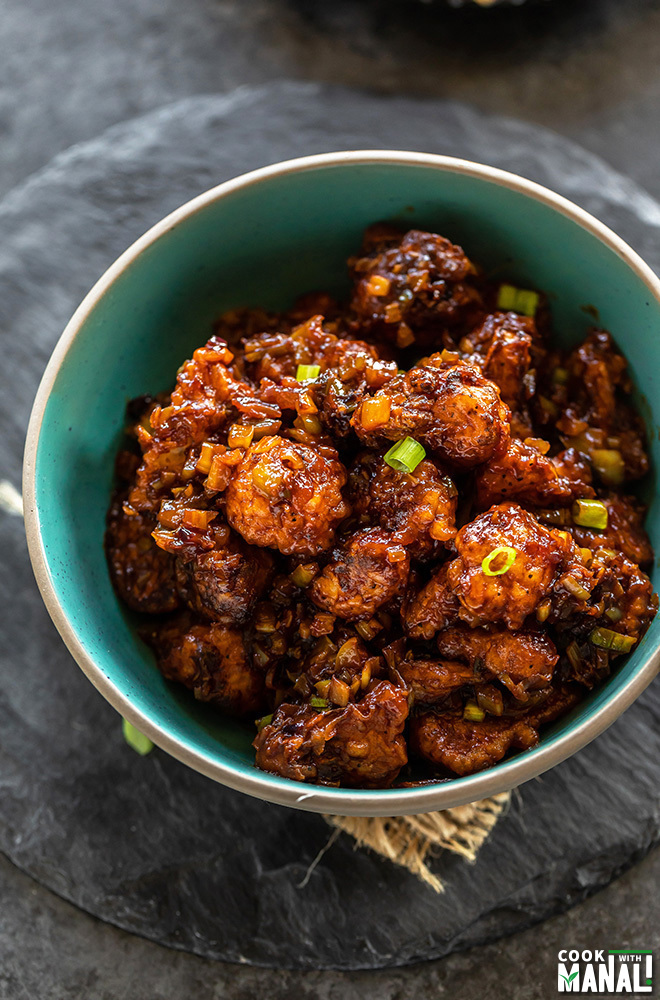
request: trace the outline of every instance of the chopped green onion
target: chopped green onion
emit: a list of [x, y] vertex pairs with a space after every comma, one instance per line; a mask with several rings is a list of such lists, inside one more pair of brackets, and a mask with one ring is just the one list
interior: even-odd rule
[[268, 725], [272, 722], [273, 718], [273, 714], [269, 714], [255, 720], [255, 724], [258, 732], [260, 732]]
[[320, 365], [301, 365], [303, 364], [297, 366], [296, 380], [300, 382], [305, 381], [312, 381], [316, 379], [320, 373]]
[[591, 643], [599, 648], [619, 652], [626, 653], [630, 651], [637, 641], [634, 637], [621, 634], [606, 628], [596, 628], [590, 634], [589, 638]]
[[569, 373], [567, 369], [559, 366], [554, 369], [553, 373], [552, 378], [553, 383], [559, 385], [564, 385], [568, 383], [569, 377]]
[[490, 685], [476, 691], [478, 707], [486, 713], [496, 716], [502, 716], [504, 708], [502, 694], [499, 690]]
[[475, 701], [467, 701], [464, 707], [463, 718], [468, 721], [481, 722], [485, 717], [485, 712]]
[[133, 750], [142, 756], [149, 754], [154, 749], [154, 745], [152, 741], [138, 730], [129, 722], [123, 718], [122, 723], [123, 736], [126, 742]]
[[608, 510], [604, 503], [598, 500], [581, 499], [575, 501], [572, 508], [572, 515], [574, 523], [579, 526], [603, 530], [608, 527]]
[[328, 700], [326, 698], [318, 697], [312, 697], [309, 703], [312, 707], [317, 708], [327, 708], [329, 704]]
[[[482, 561], [482, 570], [484, 574], [491, 577], [502, 575], [508, 571], [514, 563], [517, 553], [517, 549], [507, 546], [498, 546], [489, 553]], [[499, 564], [494, 566], [495, 563]]]
[[318, 566], [314, 563], [300, 564], [290, 575], [292, 581], [297, 587], [304, 588], [308, 586], [318, 571]]
[[497, 303], [498, 308], [506, 311], [513, 310], [516, 300], [517, 290], [514, 286], [507, 284], [502, 284], [499, 289]]
[[500, 310], [516, 312], [530, 317], [534, 317], [539, 304], [539, 295], [535, 291], [524, 289], [519, 289], [514, 286], [508, 284], [504, 284], [500, 286], [498, 293], [497, 306]]
[[615, 606], [606, 609], [605, 614], [611, 621], [615, 623], [621, 620], [623, 613], [621, 609]]
[[590, 591], [583, 587], [574, 577], [568, 574], [559, 581], [566, 590], [569, 593], [577, 599], [583, 601], [588, 601], [591, 595]]
[[566, 654], [572, 666], [575, 670], [579, 670], [582, 664], [582, 656], [577, 642], [573, 640], [566, 649]]
[[520, 290], [517, 295], [515, 312], [516, 311], [530, 317], [534, 317], [538, 308], [539, 298], [539, 294], [531, 290]]
[[425, 449], [421, 444], [410, 437], [406, 437], [390, 448], [384, 457], [385, 462], [397, 471], [408, 473], [412, 473], [426, 455]]
[[620, 451], [613, 449], [595, 449], [590, 456], [592, 464], [604, 484], [611, 486], [619, 486], [623, 484], [625, 477], [625, 463]]
[[538, 622], [541, 623], [545, 622], [548, 618], [550, 614], [551, 609], [551, 602], [546, 599], [537, 607], [536, 612], [536, 617]]
[[559, 416], [559, 411], [555, 403], [550, 399], [544, 396], [540, 395], [538, 397], [539, 403], [541, 407], [549, 417], [555, 419]]

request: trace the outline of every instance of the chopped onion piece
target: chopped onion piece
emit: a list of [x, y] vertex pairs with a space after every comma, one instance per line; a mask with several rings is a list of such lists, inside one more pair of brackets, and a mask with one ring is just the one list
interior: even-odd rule
[[476, 691], [477, 702], [480, 709], [489, 714], [496, 716], [502, 716], [504, 708], [502, 694], [503, 693], [491, 685], [481, 688]]
[[485, 717], [485, 713], [475, 701], [468, 701], [465, 705], [463, 714], [463, 718], [468, 721], [481, 722]]
[[230, 426], [228, 434], [228, 444], [230, 448], [243, 447], [247, 448], [251, 444], [254, 434], [254, 427], [250, 425], [235, 423]]
[[330, 682], [328, 692], [328, 699], [340, 707], [345, 707], [348, 703], [350, 695], [350, 686], [337, 677], [333, 677]]
[[300, 565], [290, 574], [292, 581], [297, 587], [304, 588], [308, 586], [318, 572], [318, 566], [314, 563]]
[[362, 404], [360, 416], [362, 425], [366, 431], [372, 430], [384, 424], [389, 420], [391, 408], [390, 398], [383, 396], [377, 396], [366, 400]]
[[367, 290], [370, 295], [377, 297], [381, 297], [385, 296], [389, 293], [391, 284], [390, 280], [382, 275], [372, 274], [369, 278], [367, 284]]

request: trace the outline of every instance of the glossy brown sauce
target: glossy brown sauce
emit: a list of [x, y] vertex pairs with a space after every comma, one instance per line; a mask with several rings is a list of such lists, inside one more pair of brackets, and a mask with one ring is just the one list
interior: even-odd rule
[[[283, 316], [240, 309], [221, 317], [211, 339], [182, 365], [170, 396], [132, 401], [127, 445], [117, 458], [117, 486], [108, 515], [106, 547], [112, 580], [121, 600], [144, 616], [142, 633], [164, 675], [224, 712], [257, 722], [256, 765], [295, 780], [368, 789], [410, 780], [409, 761], [419, 757], [440, 777], [469, 774], [536, 744], [541, 726], [565, 713], [641, 639], [659, 603], [646, 573], [654, 555], [644, 529], [644, 509], [630, 489], [649, 470], [643, 423], [631, 404], [626, 362], [604, 330], [594, 330], [568, 355], [553, 345], [550, 313], [542, 293], [531, 293], [533, 317], [501, 306], [503, 290], [488, 282], [460, 248], [439, 235], [378, 224], [367, 231], [361, 251], [348, 262], [353, 292], [344, 306], [322, 293], [307, 295]], [[385, 459], [391, 447], [407, 437], [420, 444], [409, 472]], [[608, 523], [599, 529], [583, 524], [579, 500]]]

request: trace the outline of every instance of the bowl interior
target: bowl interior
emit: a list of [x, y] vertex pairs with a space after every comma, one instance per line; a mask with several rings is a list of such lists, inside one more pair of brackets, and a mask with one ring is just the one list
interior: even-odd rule
[[[468, 254], [495, 275], [545, 290], [550, 296], [558, 335], [567, 343], [581, 338], [594, 321], [587, 309], [596, 307], [601, 325], [610, 330], [628, 358], [648, 428], [654, 471], [645, 487], [651, 504], [648, 526], [654, 546], [660, 546], [660, 521], [654, 487], [659, 448], [660, 306], [641, 278], [613, 251], [575, 221], [541, 201], [487, 179], [426, 165], [352, 162], [268, 176], [218, 197], [169, 227], [121, 272], [89, 313], [59, 367], [46, 405], [35, 462], [36, 504], [46, 562], [55, 594], [82, 647], [115, 688], [155, 725], [204, 758], [244, 774], [254, 773], [251, 727], [225, 719], [161, 678], [150, 653], [137, 638], [134, 621], [118, 602], [109, 580], [103, 552], [104, 519], [111, 488], [114, 456], [121, 439], [126, 401], [137, 395], [169, 388], [180, 362], [208, 337], [213, 319], [228, 308], [244, 305], [284, 308], [303, 292], [322, 288], [341, 296], [346, 290], [345, 259], [358, 248], [364, 227], [383, 218], [438, 231], [462, 245]], [[641, 645], [604, 686], [543, 735], [541, 747], [557, 741], [615, 695], [641, 667], [660, 637], [660, 622], [657, 618]], [[267, 797], [286, 781], [263, 774], [263, 794]], [[338, 812], [345, 791], [335, 790]]]

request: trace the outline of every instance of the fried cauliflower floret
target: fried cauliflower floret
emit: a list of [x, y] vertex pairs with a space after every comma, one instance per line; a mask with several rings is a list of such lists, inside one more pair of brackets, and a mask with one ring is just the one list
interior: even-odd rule
[[345, 619], [353, 620], [372, 616], [377, 609], [387, 603], [404, 588], [410, 568], [410, 560], [406, 549], [388, 532], [378, 528], [370, 528], [355, 533], [341, 546], [334, 550], [330, 561], [309, 587], [309, 596], [314, 603], [324, 610]]
[[447, 572], [449, 564], [445, 562], [434, 574], [425, 586], [404, 603], [402, 615], [405, 627], [411, 638], [424, 639], [431, 639], [439, 629], [443, 629], [459, 620], [460, 604], [447, 579]]
[[554, 645], [548, 636], [538, 631], [510, 632], [504, 629], [494, 629], [455, 627], [441, 632], [437, 639], [439, 650], [442, 656], [462, 661], [474, 669], [478, 667], [493, 675], [520, 701], [527, 701], [528, 692], [548, 687], [552, 681], [554, 669], [559, 657]]
[[407, 547], [414, 556], [421, 557], [432, 554], [436, 542], [444, 543], [454, 538], [456, 533], [455, 518], [458, 492], [451, 479], [430, 460], [424, 460], [410, 473], [401, 472], [388, 465], [380, 455], [365, 451], [358, 457], [350, 476], [351, 497], [354, 512], [392, 532], [396, 540]]
[[240, 536], [232, 535], [226, 542], [222, 533], [222, 541], [211, 550], [199, 554], [191, 560], [178, 559], [176, 571], [178, 589], [188, 607], [206, 617], [225, 624], [244, 625], [250, 617], [258, 600], [264, 591], [273, 574], [274, 562], [270, 552], [255, 546], [248, 546]]
[[372, 397], [359, 405], [351, 421], [359, 438], [368, 446], [412, 436], [442, 460], [459, 467], [468, 468], [490, 460], [505, 452], [510, 436], [508, 407], [501, 401], [498, 388], [475, 368], [467, 365], [456, 365], [443, 368], [419, 366], [392, 379]]
[[179, 606], [179, 599], [176, 588], [173, 558], [158, 547], [151, 536], [156, 524], [156, 518], [148, 513], [127, 513], [124, 509], [124, 493], [115, 495], [108, 513], [105, 541], [107, 560], [113, 585], [124, 603], [134, 611], [153, 614], [172, 612]]
[[525, 750], [535, 746], [539, 740], [537, 730], [526, 721], [489, 717], [480, 722], [472, 722], [452, 714], [438, 714], [431, 712], [412, 718], [410, 728], [410, 752], [428, 760], [435, 765], [448, 769], [459, 775], [467, 775], [491, 766], [501, 760], [508, 751], [513, 748]]
[[351, 306], [358, 327], [396, 341], [399, 346], [406, 346], [416, 340], [421, 343], [436, 342], [442, 329], [468, 323], [481, 310], [481, 297], [474, 284], [475, 269], [461, 248], [439, 235], [413, 230], [404, 235], [391, 228], [380, 226], [366, 231], [364, 254], [348, 262], [354, 282]]
[[257, 767], [295, 780], [351, 787], [377, 788], [390, 786], [408, 760], [403, 730], [408, 714], [408, 698], [405, 692], [386, 681], [378, 681], [359, 703], [349, 703], [345, 708], [321, 711], [309, 705], [282, 704], [276, 712], [271, 723], [265, 726], [254, 740]]
[[466, 685], [479, 681], [471, 667], [463, 663], [450, 660], [410, 659], [404, 658], [396, 663], [396, 670], [405, 685], [413, 693], [415, 705], [431, 705], [442, 701], [450, 694]]
[[[227, 714], [256, 721], [256, 765], [292, 780], [352, 788], [387, 788], [396, 783], [471, 774], [537, 744], [539, 727], [565, 714], [637, 647], [659, 607], [647, 571], [654, 556], [644, 525], [645, 508], [623, 486], [648, 470], [644, 424], [635, 408], [626, 363], [607, 332], [595, 329], [571, 352], [553, 341], [547, 295], [504, 286], [475, 267], [459, 246], [434, 233], [379, 224], [366, 230], [361, 251], [349, 261], [351, 301], [340, 303], [324, 292], [312, 292], [281, 313], [234, 308], [213, 325], [214, 335], [179, 367], [171, 391], [132, 400], [127, 409], [128, 441], [116, 460], [117, 488], [107, 517], [106, 552], [114, 588], [129, 608], [146, 613], [140, 633], [153, 650], [160, 672]], [[515, 305], [535, 304], [535, 318], [498, 310], [507, 295]], [[426, 763], [399, 778], [410, 753]], [[575, 523], [604, 519], [601, 530]]]
[[351, 510], [340, 492], [348, 480], [346, 472], [339, 460], [327, 458], [308, 446], [275, 436], [265, 438], [248, 448], [242, 460], [238, 465], [226, 490], [226, 514], [229, 524], [250, 544], [274, 548], [285, 554], [315, 555], [331, 546], [336, 527]]
[[144, 636], [155, 651], [159, 669], [168, 680], [179, 682], [192, 690], [198, 700], [212, 703], [227, 714], [240, 717], [258, 713], [265, 705], [265, 682], [263, 673], [253, 667], [241, 632], [216, 623], [191, 625], [189, 617], [174, 619]]
[[278, 407], [259, 398], [254, 388], [232, 370], [234, 355], [221, 338], [213, 337], [182, 365], [168, 405], [156, 405], [149, 412], [147, 426], [139, 423], [135, 434], [144, 454], [128, 499], [135, 510], [157, 510], [163, 497], [185, 481], [184, 468], [191, 457], [197, 458], [203, 442], [220, 440], [234, 418], [243, 415], [249, 420], [274, 422], [279, 426], [281, 413]]
[[568, 457], [566, 452], [554, 459], [539, 451], [537, 446], [512, 438], [506, 453], [478, 471], [476, 477], [477, 503], [481, 510], [507, 499], [538, 507], [565, 506], [577, 498], [589, 498], [595, 496], [591, 483], [591, 476], [588, 466], [580, 462], [575, 451]]
[[[558, 585], [568, 591], [580, 586], [588, 594], [594, 583], [591, 575], [582, 562], [579, 551], [568, 533], [544, 527], [529, 513], [514, 503], [505, 503], [493, 507], [460, 530], [455, 541], [458, 557], [448, 566], [447, 581], [461, 603], [460, 616], [472, 624], [503, 621], [511, 631], [520, 629], [526, 617], [536, 610], [542, 600]], [[499, 575], [488, 575], [484, 568], [484, 562], [496, 549], [504, 549], [501, 558], [506, 558], [507, 550], [513, 550], [515, 557], [507, 570]], [[497, 556], [493, 568], [498, 568]]]

